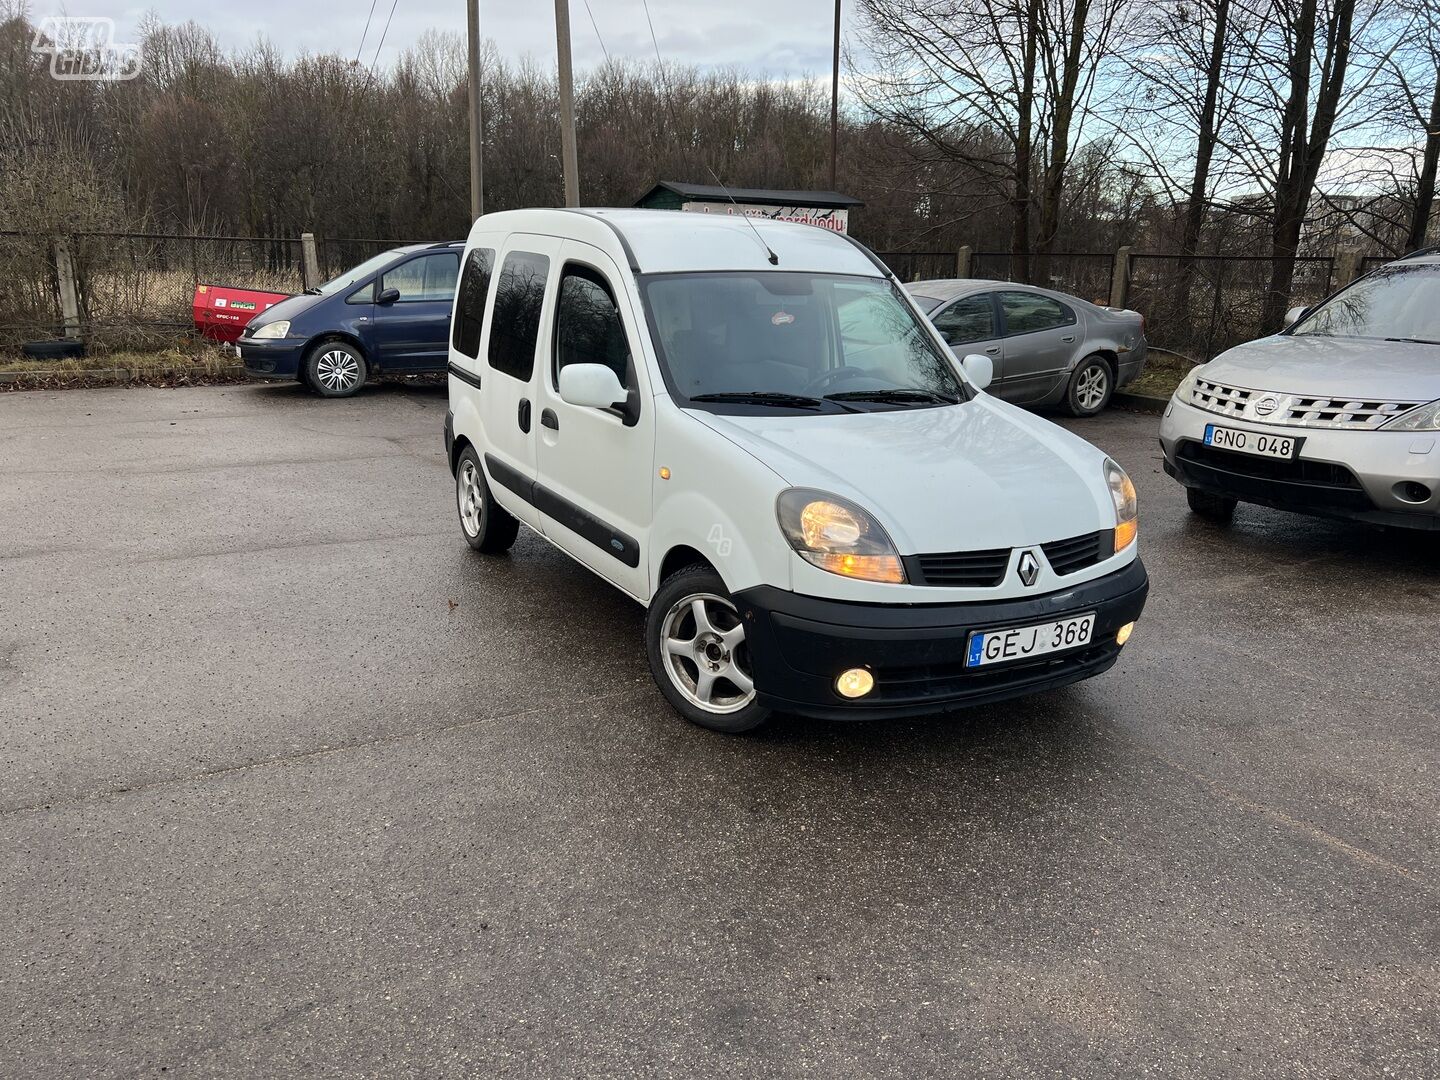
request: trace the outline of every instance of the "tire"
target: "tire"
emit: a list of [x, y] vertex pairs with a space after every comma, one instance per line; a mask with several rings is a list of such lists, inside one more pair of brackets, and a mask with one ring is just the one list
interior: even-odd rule
[[1189, 508], [1195, 515], [1220, 524], [1229, 524], [1233, 518], [1238, 499], [1187, 487], [1186, 495]]
[[1098, 355], [1092, 355], [1083, 359], [1072, 374], [1066, 389], [1064, 404], [1066, 411], [1073, 416], [1083, 418], [1095, 416], [1107, 407], [1113, 394], [1115, 378], [1111, 367], [1106, 359]]
[[362, 353], [355, 347], [343, 341], [329, 339], [314, 346], [306, 356], [303, 372], [303, 382], [320, 396], [335, 398], [352, 396], [365, 384], [368, 373], [367, 363]]
[[460, 455], [455, 472], [457, 507], [462, 534], [473, 549], [488, 554], [497, 554], [508, 550], [517, 538], [519, 522], [493, 499], [478, 456], [473, 447], [467, 446]]
[[718, 732], [741, 733], [755, 729], [769, 719], [770, 710], [757, 704], [744, 628], [720, 576], [708, 565], [692, 563], [667, 577], [652, 599], [646, 618], [647, 651], [653, 676], [662, 693], [681, 716], [695, 724]]

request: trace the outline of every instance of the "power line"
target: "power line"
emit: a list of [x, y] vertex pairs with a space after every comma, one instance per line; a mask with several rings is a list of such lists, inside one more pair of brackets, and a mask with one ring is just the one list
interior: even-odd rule
[[356, 53], [354, 63], [358, 64], [373, 16], [376, 4], [376, 0], [372, 0], [371, 6]]
[[598, 41], [608, 66], [610, 58], [591, 7], [589, 0], [584, 0], [584, 3]]
[[369, 74], [373, 80], [374, 70], [390, 26], [393, 15], [398, 4], [398, 0], [392, 0], [392, 6], [384, 26], [381, 37], [369, 69]]

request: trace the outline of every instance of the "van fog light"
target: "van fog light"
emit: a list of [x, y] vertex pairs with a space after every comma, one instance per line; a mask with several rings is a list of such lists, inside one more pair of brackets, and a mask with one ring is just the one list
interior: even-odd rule
[[1116, 643], [1123, 646], [1130, 638], [1135, 625], [1134, 621], [1123, 625], [1116, 634]]
[[874, 678], [870, 671], [862, 668], [855, 668], [844, 671], [837, 679], [835, 685], [837, 693], [843, 697], [853, 699], [862, 697], [871, 692], [874, 686]]

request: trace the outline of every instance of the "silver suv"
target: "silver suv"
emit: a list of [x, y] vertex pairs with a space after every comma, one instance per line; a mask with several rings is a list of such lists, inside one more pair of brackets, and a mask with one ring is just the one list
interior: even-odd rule
[[1440, 250], [1432, 248], [1382, 266], [1311, 309], [1292, 309], [1282, 333], [1236, 347], [1189, 372], [1165, 410], [1160, 432], [1166, 471], [1186, 487], [1191, 511], [1216, 520], [1229, 521], [1238, 500], [1315, 515], [1422, 529], [1440, 529], [1440, 269]]

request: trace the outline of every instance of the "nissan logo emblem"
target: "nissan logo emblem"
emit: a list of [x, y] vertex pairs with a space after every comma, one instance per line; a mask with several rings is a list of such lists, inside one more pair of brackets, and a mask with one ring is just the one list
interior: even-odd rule
[[1277, 409], [1279, 402], [1275, 396], [1267, 396], [1260, 398], [1254, 403], [1253, 408], [1256, 415], [1263, 417], [1268, 416]]

